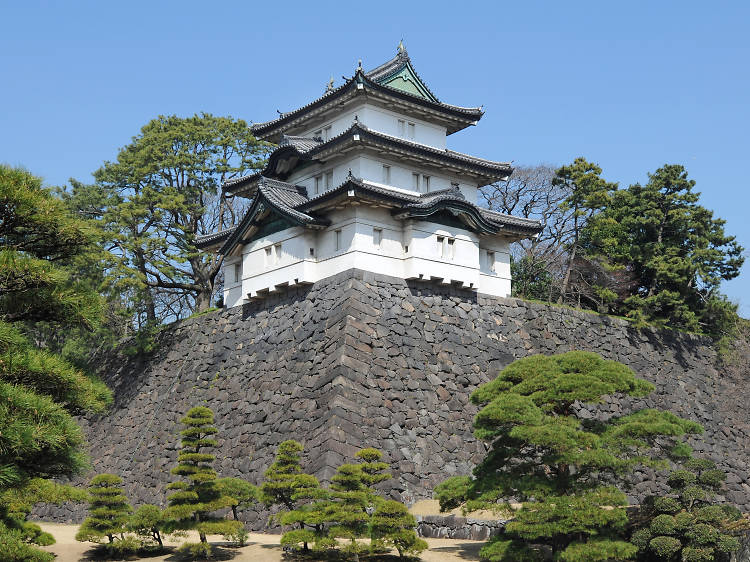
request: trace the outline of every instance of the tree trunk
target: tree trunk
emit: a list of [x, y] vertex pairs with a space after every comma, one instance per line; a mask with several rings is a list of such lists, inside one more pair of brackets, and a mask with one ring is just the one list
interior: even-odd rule
[[195, 312], [203, 312], [209, 309], [211, 305], [211, 301], [212, 291], [204, 288], [196, 295], [195, 304]]
[[237, 520], [238, 520], [236, 505], [235, 507], [234, 505], [232, 506], [231, 507], [234, 519]]

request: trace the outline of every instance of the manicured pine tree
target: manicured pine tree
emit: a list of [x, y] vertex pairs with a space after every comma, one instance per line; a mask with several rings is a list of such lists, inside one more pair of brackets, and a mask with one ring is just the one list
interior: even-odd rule
[[128, 521], [126, 526], [127, 530], [158, 544], [159, 549], [163, 548], [163, 542], [162, 533], [164, 532], [167, 522], [164, 512], [157, 505], [146, 504], [140, 506], [131, 516]]
[[223, 494], [217, 484], [217, 474], [211, 466], [216, 457], [206, 451], [218, 446], [213, 436], [219, 431], [214, 427], [214, 413], [207, 407], [193, 407], [181, 421], [185, 428], [181, 431], [182, 441], [182, 448], [178, 456], [178, 466], [172, 469], [172, 474], [184, 477], [183, 481], [174, 482], [168, 485], [168, 489], [177, 490], [168, 497], [167, 516], [174, 521], [172, 527], [176, 530], [198, 530], [202, 547], [193, 550], [206, 554], [210, 554], [206, 536], [210, 534], [230, 535], [236, 532], [241, 524], [237, 521], [230, 521], [211, 515], [215, 511], [232, 506], [233, 499]]
[[233, 499], [231, 507], [234, 519], [238, 521], [238, 516], [237, 511], [248, 507], [254, 503], [259, 499], [260, 492], [259, 488], [240, 478], [226, 477], [217, 480], [217, 484], [222, 494]]
[[76, 540], [83, 542], [90, 542], [101, 543], [104, 538], [109, 539], [107, 544], [110, 549], [117, 538], [123, 539], [126, 528], [132, 508], [128, 503], [122, 487], [122, 480], [118, 475], [104, 473], [96, 476], [91, 480], [89, 488], [89, 508], [90, 516], [82, 523], [76, 536]]
[[748, 521], [742, 518], [741, 513], [734, 506], [714, 504], [714, 499], [726, 476], [711, 460], [694, 458], [686, 461], [680, 469], [672, 471], [668, 479], [671, 493], [664, 496], [653, 496], [644, 501], [643, 514], [645, 520], [631, 538], [631, 542], [637, 546], [639, 551], [639, 560], [654, 561], [684, 560], [689, 562], [723, 560], [740, 547], [739, 541], [733, 534], [739, 531], [747, 531]]
[[400, 558], [406, 554], [412, 556], [417, 556], [428, 547], [427, 543], [418, 537], [415, 530], [417, 525], [414, 517], [402, 503], [394, 500], [381, 501], [371, 518], [371, 536], [373, 540], [385, 545], [397, 549]]
[[624, 539], [627, 520], [625, 494], [606, 482], [627, 474], [637, 464], [655, 464], [649, 455], [653, 448], [663, 447], [664, 454], [683, 455], [690, 449], [685, 445], [677, 446], [674, 440], [687, 433], [699, 433], [703, 429], [699, 425], [663, 411], [648, 409], [603, 421], [588, 420], [579, 416], [580, 405], [603, 403], [607, 396], [617, 393], [635, 397], [648, 395], [653, 389], [652, 385], [636, 377], [631, 369], [614, 361], [607, 361], [593, 353], [576, 351], [554, 356], [533, 356], [515, 361], [503, 370], [496, 379], [479, 387], [471, 396], [471, 401], [481, 407], [474, 421], [475, 436], [491, 444], [487, 456], [476, 466], [472, 478], [453, 478], [435, 489], [442, 508], [463, 503], [466, 511], [481, 509], [511, 511], [510, 498], [523, 502], [501, 535], [491, 540], [480, 552], [483, 559], [498, 561], [539, 560], [542, 555], [530, 545], [544, 545], [555, 559], [568, 562], [631, 559], [638, 549]]
[[[324, 498], [325, 494], [316, 478], [303, 472], [300, 463], [300, 457], [303, 447], [298, 441], [286, 440], [278, 446], [274, 462], [265, 472], [261, 492], [262, 501], [268, 506], [277, 505], [282, 508], [274, 519], [283, 525], [297, 525], [298, 529], [285, 533], [282, 537], [282, 544], [289, 546], [301, 544], [306, 552], [309, 548], [308, 544], [320, 538], [321, 522], [318, 511], [308, 508], [302, 509], [302, 502]], [[305, 529], [306, 525], [313, 529]]]

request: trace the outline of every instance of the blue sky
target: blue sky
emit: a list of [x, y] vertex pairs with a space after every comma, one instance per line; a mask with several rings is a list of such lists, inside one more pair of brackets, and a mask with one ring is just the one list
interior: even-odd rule
[[[0, 161], [25, 167], [52, 185], [65, 183], [69, 177], [90, 181], [90, 173], [116, 154], [148, 120], [160, 114], [188, 115], [203, 111], [261, 122], [318, 97], [331, 77], [351, 76], [360, 58], [368, 69], [392, 57], [401, 37], [419, 73], [441, 100], [460, 105], [485, 105], [486, 115], [478, 125], [449, 137], [449, 147], [490, 158], [524, 164], [564, 164], [581, 155], [601, 165], [607, 178], [625, 187], [666, 163], [684, 163], [702, 195], [701, 202], [727, 221], [726, 230], [750, 249], [750, 221], [746, 217], [750, 147], [750, 2], [530, 2], [237, 2], [5, 2], [0, 51], [3, 79], [0, 89]], [[739, 278], [723, 287], [750, 317], [750, 264]]]

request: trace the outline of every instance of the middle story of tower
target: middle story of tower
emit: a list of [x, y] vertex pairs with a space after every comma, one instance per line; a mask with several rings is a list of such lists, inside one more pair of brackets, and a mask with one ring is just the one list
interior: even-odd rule
[[242, 221], [231, 229], [201, 239], [200, 246], [224, 254], [224, 306], [233, 306], [300, 284], [312, 283], [352, 267], [398, 277], [455, 285], [493, 295], [509, 296], [511, 288], [509, 243], [536, 235], [541, 229], [539, 222], [493, 212], [477, 206], [478, 191], [483, 185], [507, 179], [512, 171], [510, 163], [490, 161], [446, 149], [446, 136], [479, 122], [483, 109], [460, 107], [440, 102], [416, 72], [406, 51], [400, 47], [395, 58], [366, 73], [359, 66], [354, 75], [338, 88], [329, 87], [323, 96], [296, 110], [280, 114], [277, 119], [252, 126], [256, 137], [278, 144], [263, 171], [225, 182], [225, 195], [253, 199]]

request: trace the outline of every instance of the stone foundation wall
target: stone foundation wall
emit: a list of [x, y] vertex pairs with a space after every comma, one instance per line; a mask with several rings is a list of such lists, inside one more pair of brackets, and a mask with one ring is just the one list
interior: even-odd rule
[[[746, 467], [750, 449], [747, 403], [750, 387], [744, 373], [716, 372], [716, 355], [706, 338], [667, 331], [634, 330], [623, 320], [557, 307], [481, 295], [351, 270], [303, 289], [297, 289], [261, 302], [188, 319], [162, 331], [156, 353], [142, 359], [115, 355], [101, 360], [99, 371], [115, 392], [115, 406], [108, 415], [83, 419], [95, 472], [113, 472], [122, 476], [132, 504], [165, 503], [165, 488], [176, 460], [181, 417], [191, 406], [206, 405], [214, 410], [219, 432], [216, 467], [221, 476], [239, 476], [259, 484], [279, 442], [293, 437], [305, 444], [304, 467], [325, 481], [362, 446], [373, 446], [383, 450], [394, 476], [385, 489], [388, 494], [408, 503], [431, 496], [433, 487], [449, 475], [469, 473], [473, 464], [483, 457], [486, 446], [472, 437], [471, 423], [477, 409], [468, 402], [469, 394], [514, 359], [536, 353], [550, 354], [576, 349], [590, 350], [624, 363], [658, 387], [647, 400], [618, 400], [609, 410], [611, 414], [648, 406], [666, 408], [703, 424], [708, 432], [691, 443], [699, 453], [715, 460], [729, 475], [725, 498], [750, 511], [750, 484]], [[39, 508], [36, 516], [61, 521], [79, 521], [86, 514], [84, 505]], [[653, 472], [636, 473], [633, 501], [664, 486]], [[243, 514], [255, 529], [263, 527], [268, 514], [250, 509]]]

